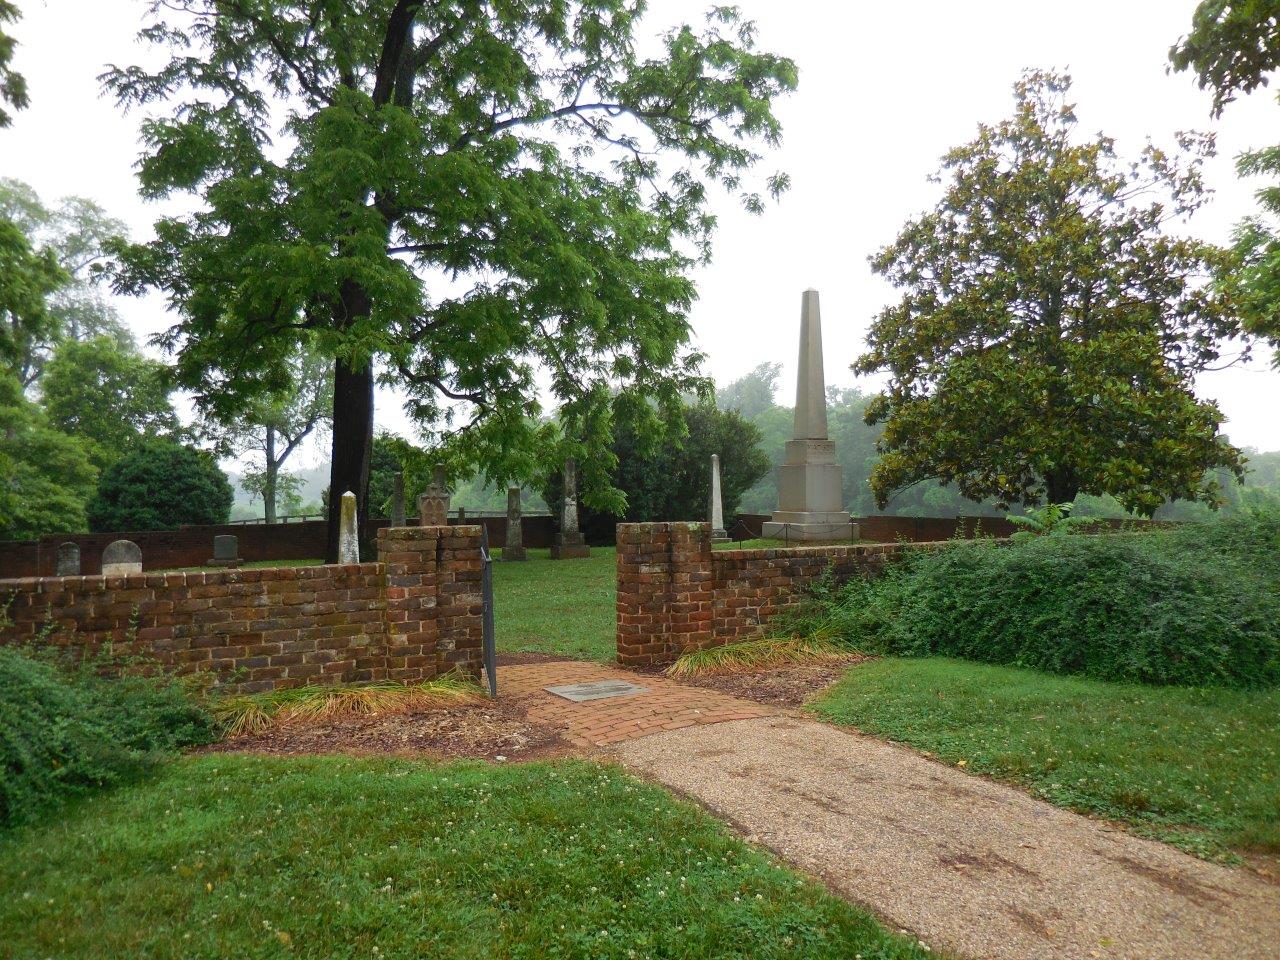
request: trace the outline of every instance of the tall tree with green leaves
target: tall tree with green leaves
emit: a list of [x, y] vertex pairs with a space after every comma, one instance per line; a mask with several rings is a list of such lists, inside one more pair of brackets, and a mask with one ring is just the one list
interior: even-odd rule
[[[1280, 3], [1275, 0], [1254, 0], [1244, 3], [1221, 0], [1205, 0], [1194, 11], [1192, 31], [1169, 51], [1175, 70], [1193, 70], [1201, 87], [1213, 90], [1212, 114], [1219, 117], [1227, 104], [1238, 96], [1267, 85], [1271, 75], [1280, 65]], [[1245, 177], [1269, 177], [1273, 182], [1255, 192], [1262, 212], [1244, 220], [1234, 230], [1232, 251], [1235, 257], [1219, 271], [1222, 284], [1237, 301], [1245, 331], [1268, 340], [1275, 349], [1272, 362], [1280, 368], [1280, 145], [1246, 152], [1237, 161], [1238, 173]]]
[[[626, 494], [623, 508], [606, 511], [583, 507], [580, 520], [584, 532], [593, 542], [612, 542], [617, 522], [707, 520], [710, 488], [710, 456], [717, 453], [721, 461], [721, 490], [725, 521], [731, 521], [745, 492], [769, 470], [769, 457], [761, 448], [761, 432], [735, 410], [721, 410], [708, 400], [689, 405], [685, 411], [686, 429], [685, 436], [669, 436], [653, 448], [623, 427], [614, 438], [613, 451], [616, 462], [612, 482]], [[560, 471], [552, 471], [545, 482], [542, 494], [553, 516], [559, 519], [563, 497], [563, 477]]]
[[304, 442], [324, 429], [331, 420], [333, 412], [332, 363], [312, 350], [304, 350], [287, 362], [289, 381], [271, 393], [257, 395], [246, 408], [227, 423], [207, 424], [207, 431], [227, 453], [252, 457], [241, 477], [240, 485], [255, 498], [263, 499], [265, 523], [276, 523], [279, 501], [290, 495], [296, 498], [300, 485], [298, 479], [284, 472], [285, 465]]
[[103, 334], [115, 339], [123, 350], [133, 349], [133, 341], [112, 304], [106, 299], [98, 282], [108, 242], [126, 233], [125, 223], [109, 216], [96, 202], [80, 197], [66, 197], [49, 207], [28, 184], [14, 179], [0, 178], [0, 221], [10, 222], [42, 257], [56, 263], [63, 272], [59, 282], [45, 290], [42, 320], [23, 340], [17, 369], [25, 387], [37, 383], [45, 364], [59, 344], [68, 339], [89, 339]]
[[136, 448], [145, 438], [179, 434], [182, 428], [169, 397], [170, 389], [165, 365], [142, 354], [130, 340], [122, 341], [101, 333], [88, 340], [65, 340], [50, 358], [40, 382], [40, 399], [50, 423], [60, 430], [84, 440], [92, 463], [102, 472]]
[[12, 178], [0, 178], [0, 216], [16, 223], [35, 246], [51, 251], [61, 267], [70, 275], [70, 282], [57, 290], [49, 303], [60, 333], [74, 339], [86, 339], [103, 333], [122, 340], [129, 335], [115, 307], [107, 300], [98, 282], [105, 264], [107, 245], [128, 232], [124, 222], [111, 216], [94, 200], [76, 196], [61, 197], [54, 206], [46, 203], [30, 185]]
[[1076, 139], [1069, 76], [1032, 70], [1016, 84], [1013, 118], [979, 128], [977, 139], [946, 154], [938, 180], [948, 179], [938, 208], [908, 223], [896, 241], [872, 258], [873, 269], [903, 291], [901, 299], [877, 315], [856, 372], [888, 372], [888, 387], [867, 407], [868, 422], [885, 424], [871, 487], [882, 506], [895, 489], [928, 476], [955, 483], [966, 497], [1010, 503], [1070, 502], [1079, 494], [1112, 494], [1127, 508], [1148, 514], [1171, 498], [1213, 500], [1217, 489], [1208, 473], [1218, 466], [1241, 472], [1241, 455], [1220, 434], [1221, 412], [1192, 393], [1194, 375], [1219, 361], [1219, 344], [1237, 331], [1233, 306], [1208, 280], [1225, 253], [1210, 244], [1169, 234], [1168, 223], [1192, 214], [1205, 199], [1199, 166], [1212, 147], [1212, 139], [1182, 134], [1176, 153], [1148, 146], [1137, 163], [1120, 164], [1111, 138]]
[[87, 529], [86, 507], [95, 490], [98, 472], [90, 461], [83, 442], [54, 428], [37, 405], [27, 399], [18, 378], [0, 365], [0, 540], [36, 538], [46, 533], [79, 532]]
[[[5, 109], [5, 105], [14, 110], [24, 109], [29, 102], [25, 78], [12, 68], [12, 59], [17, 44], [15, 38], [0, 29], [0, 129], [9, 126], [12, 121], [12, 115]], [[15, 22], [20, 18], [20, 12], [16, 4], [10, 0], [0, 0], [0, 28], [5, 24]]]
[[1213, 116], [1219, 116], [1227, 104], [1236, 98], [1268, 84], [1269, 76], [1280, 64], [1280, 2], [1269, 0], [1204, 0], [1194, 10], [1191, 31], [1170, 49], [1170, 60], [1177, 71], [1193, 70], [1201, 87], [1213, 90]]
[[[198, 213], [160, 220], [155, 242], [121, 249], [120, 290], [164, 289], [180, 319], [160, 340], [177, 355], [177, 374], [201, 406], [229, 415], [281, 380], [284, 364], [304, 339], [335, 360], [331, 489], [354, 491], [365, 510], [376, 378], [399, 387], [429, 440], [453, 442], [497, 484], [554, 457], [537, 422], [540, 371], [546, 371], [566, 432], [554, 456], [575, 451], [584, 465], [588, 499], [610, 500], [606, 454], [618, 420], [655, 434], [679, 416], [682, 393], [699, 385], [686, 312], [694, 296], [689, 269], [708, 254], [714, 222], [706, 200], [716, 186], [738, 194], [755, 211], [764, 201], [744, 176], [781, 134], [772, 103], [797, 82], [791, 61], [756, 49], [754, 30], [732, 7], [713, 7], [704, 28], [678, 27], [650, 46], [640, 32], [644, 0], [269, 0], [167, 0], [153, 3], [144, 38], [173, 53], [163, 66], [112, 68], [103, 81], [124, 107], [161, 107], [143, 124], [142, 193], [151, 199], [192, 192], [202, 200]], [[337, 555], [337, 495], [330, 503], [330, 559]], [[787, 179], [774, 173], [760, 187], [777, 194]]]
[[55, 254], [48, 249], [36, 250], [16, 223], [0, 216], [0, 365], [15, 377], [24, 389], [32, 382], [42, 349], [56, 338], [57, 320], [48, 307], [50, 297], [70, 280], [68, 274], [58, 265]]

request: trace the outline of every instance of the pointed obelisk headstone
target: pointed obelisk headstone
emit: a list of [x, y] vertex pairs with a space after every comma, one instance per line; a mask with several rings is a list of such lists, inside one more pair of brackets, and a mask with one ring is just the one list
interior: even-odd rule
[[725, 542], [730, 539], [724, 527], [723, 507], [721, 485], [720, 460], [718, 454], [712, 454], [710, 459], [711, 463], [709, 504], [708, 517], [711, 529], [711, 536], [712, 542]]
[[433, 471], [433, 480], [418, 498], [419, 526], [444, 526], [448, 525], [449, 493], [445, 468], [438, 465]]
[[527, 559], [526, 551], [523, 545], [522, 532], [522, 515], [521, 492], [520, 487], [513, 485], [508, 488], [506, 538], [502, 553], [502, 561], [522, 561]]
[[828, 439], [820, 312], [818, 291], [810, 289], [803, 293], [797, 390], [793, 439], [787, 443], [783, 464], [779, 468], [779, 508], [763, 526], [763, 537], [805, 541], [830, 541], [856, 538], [856, 530], [847, 511], [842, 510], [842, 469], [836, 461], [834, 443]]
[[565, 461], [563, 472], [563, 499], [562, 503], [560, 531], [550, 552], [551, 559], [566, 559], [587, 557], [591, 553], [579, 529], [576, 476], [576, 462], [572, 457]]
[[56, 558], [55, 575], [60, 577], [69, 576], [79, 576], [81, 572], [81, 554], [78, 543], [68, 541], [60, 544], [57, 549]]
[[406, 523], [404, 492], [404, 481], [403, 472], [397, 471], [393, 476], [393, 486], [390, 523], [390, 527], [404, 527]]
[[342, 495], [340, 513], [339, 542], [339, 550], [338, 563], [343, 564], [356, 564], [360, 562], [359, 549], [357, 506], [356, 496], [353, 492], [347, 491]]

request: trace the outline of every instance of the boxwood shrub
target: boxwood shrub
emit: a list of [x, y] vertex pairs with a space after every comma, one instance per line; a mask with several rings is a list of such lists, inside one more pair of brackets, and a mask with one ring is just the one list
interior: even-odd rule
[[1012, 543], [959, 542], [936, 551], [909, 554], [880, 578], [850, 583], [819, 600], [796, 627], [841, 638], [865, 650], [912, 656], [937, 654], [1116, 681], [1245, 688], [1280, 684], [1280, 514], [1230, 518], [1158, 532], [1094, 535], [1069, 533], [1021, 538]]
[[177, 681], [131, 675], [115, 679], [100, 675], [91, 664], [71, 666], [20, 648], [0, 648], [0, 827], [24, 822], [63, 799], [139, 777], [175, 748], [211, 741], [217, 737], [214, 720]]

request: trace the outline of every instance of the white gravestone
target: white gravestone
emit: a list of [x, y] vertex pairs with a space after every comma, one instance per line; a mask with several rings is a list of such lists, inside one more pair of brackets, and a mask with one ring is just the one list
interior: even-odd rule
[[718, 454], [712, 454], [710, 459], [711, 463], [708, 519], [711, 529], [711, 536], [712, 542], [725, 542], [730, 539], [724, 527], [723, 506], [721, 484], [720, 461]]
[[142, 573], [142, 555], [139, 546], [134, 542], [127, 540], [117, 540], [108, 545], [105, 549], [102, 557], [102, 576], [115, 576]]
[[338, 563], [343, 564], [356, 564], [360, 562], [359, 551], [358, 522], [356, 496], [352, 491], [346, 491], [341, 499], [339, 539], [339, 550]]

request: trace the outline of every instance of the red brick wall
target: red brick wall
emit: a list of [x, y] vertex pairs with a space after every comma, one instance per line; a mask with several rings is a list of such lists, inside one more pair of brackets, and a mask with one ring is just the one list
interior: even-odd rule
[[797, 600], [799, 587], [821, 578], [830, 568], [839, 580], [880, 569], [888, 557], [901, 550], [920, 548], [893, 544], [810, 546], [786, 549], [712, 550], [708, 523], [645, 523], [618, 525], [617, 653], [620, 664], [638, 666], [671, 662], [684, 652], [738, 641], [757, 634], [764, 623]]
[[[181, 527], [176, 530], [47, 535], [36, 541], [0, 541], [0, 579], [54, 576], [57, 546], [70, 540], [81, 547], [81, 573], [87, 575], [100, 573], [102, 552], [109, 543], [119, 539], [128, 539], [138, 544], [143, 554], [144, 571], [204, 566], [212, 556], [214, 536], [225, 534], [237, 535], [240, 555], [246, 562], [315, 559], [325, 556], [325, 520], [280, 524], [235, 524]], [[525, 547], [549, 547], [554, 541], [554, 527], [551, 516], [534, 515], [522, 518], [522, 534]], [[498, 548], [505, 544], [506, 517], [472, 519], [468, 524], [483, 524], [488, 530], [491, 547]], [[368, 522], [367, 535], [387, 526], [388, 520], [377, 518]], [[416, 518], [410, 518], [410, 525], [416, 525]]]
[[[978, 536], [1003, 538], [1010, 536], [1021, 528], [1002, 517], [959, 516], [950, 518], [886, 516], [880, 515], [854, 518], [859, 527], [859, 539], [879, 543], [914, 542], [936, 542], [960, 537], [973, 538]], [[728, 532], [733, 539], [760, 538], [763, 523], [771, 519], [769, 515], [740, 514], [730, 523]], [[1104, 530], [1135, 529], [1177, 526], [1174, 522], [1137, 519], [1103, 519], [1099, 518], [1089, 525], [1088, 529]]]
[[33, 642], [91, 652], [110, 644], [114, 652], [151, 658], [162, 668], [181, 673], [211, 671], [222, 689], [248, 692], [298, 686], [306, 683], [427, 680], [455, 666], [476, 674], [481, 663], [480, 530], [476, 526], [383, 529], [378, 536], [379, 562], [351, 565], [136, 574], [122, 577], [85, 576], [0, 580], [0, 602], [7, 606], [7, 616], [0, 619], [0, 643]]

